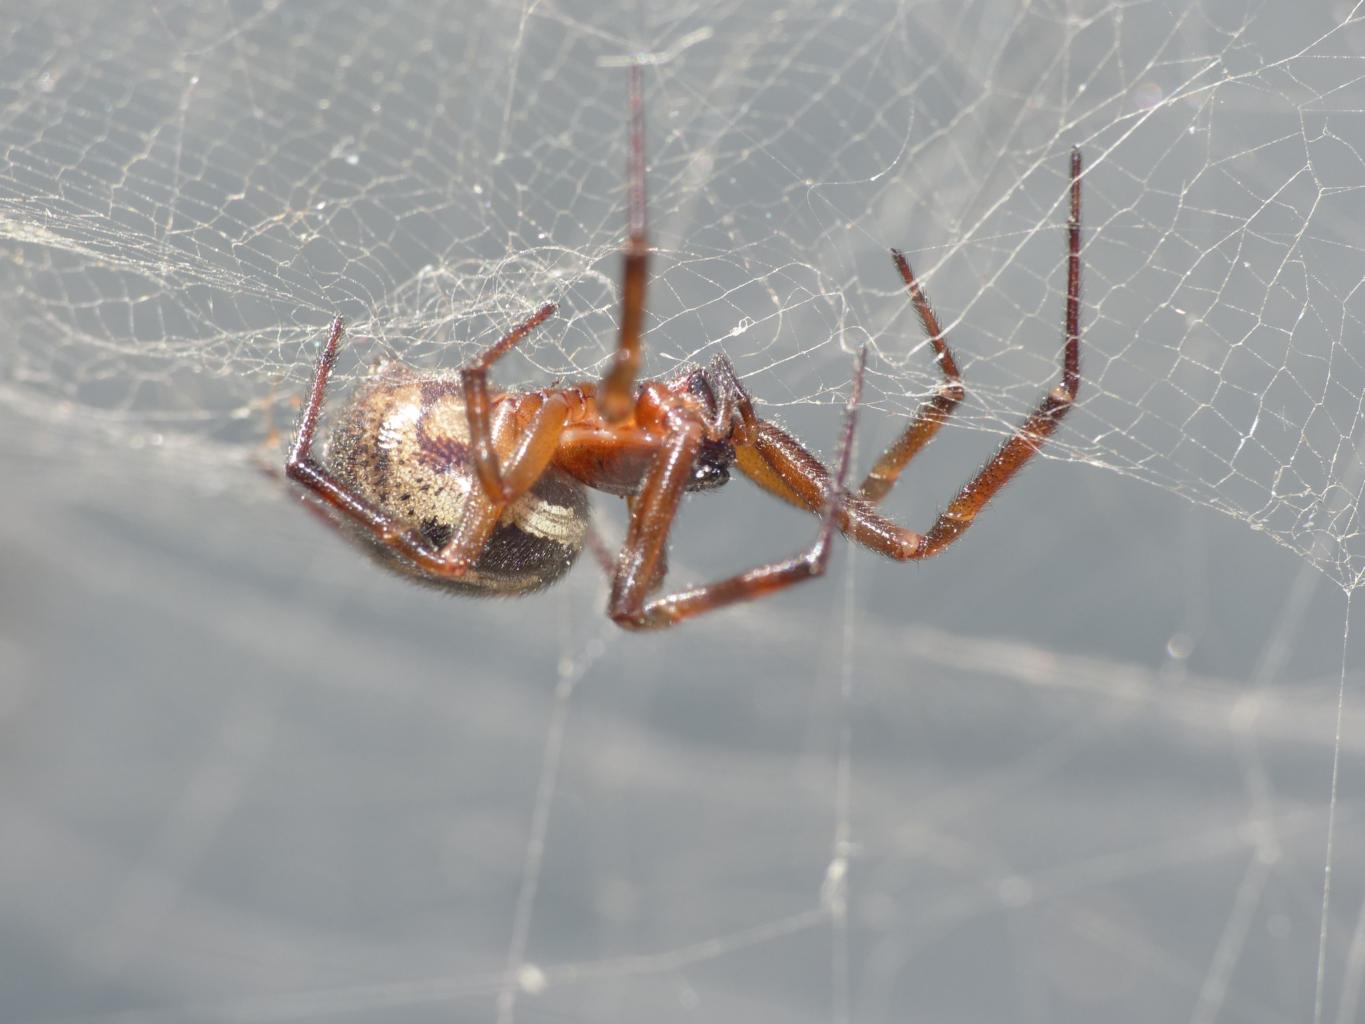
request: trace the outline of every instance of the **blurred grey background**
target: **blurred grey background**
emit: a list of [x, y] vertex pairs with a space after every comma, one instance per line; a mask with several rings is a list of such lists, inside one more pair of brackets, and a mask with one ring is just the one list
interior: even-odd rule
[[[1356, 1021], [1365, 965], [1361, 624], [1349, 598], [1362, 573], [1361, 161], [1365, 30], [1349, 4], [1298, 11], [1237, 3], [970, 3], [818, 5], [211, 5], [12, 8], [0, 41], [0, 317], [0, 729], [0, 1017], [7, 1021]], [[318, 523], [270, 473], [330, 316], [351, 318], [338, 395], [382, 355], [446, 367], [542, 300], [561, 306], [505, 382], [593, 372], [613, 336], [625, 164], [623, 57], [646, 54], [654, 266], [647, 355], [653, 373], [725, 348], [768, 414], [828, 453], [857, 344], [874, 345], [858, 453], [864, 467], [933, 386], [932, 364], [885, 251], [906, 248], [949, 329], [970, 399], [888, 503], [905, 523], [924, 524], [1051, 383], [1059, 350], [1066, 152], [1078, 144], [1087, 156], [1084, 399], [1053, 445], [941, 559], [903, 567], [842, 547], [826, 580], [659, 635], [624, 635], [604, 618], [605, 584], [588, 558], [556, 589], [516, 603], [456, 601], [392, 578]], [[815, 526], [742, 482], [689, 502], [675, 534], [674, 579], [690, 583], [797, 549]], [[599, 500], [603, 532], [621, 536], [620, 503]]]

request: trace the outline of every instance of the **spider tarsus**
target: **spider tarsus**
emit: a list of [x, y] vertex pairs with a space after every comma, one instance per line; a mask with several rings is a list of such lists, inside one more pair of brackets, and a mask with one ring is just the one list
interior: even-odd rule
[[1080, 386], [1080, 304], [1081, 282], [1081, 202], [1082, 160], [1079, 148], [1073, 147], [1070, 164], [1070, 212], [1067, 234], [1067, 290], [1065, 324], [1065, 354], [1063, 372], [1063, 385], [1068, 394], [1068, 403], [1075, 402]]
[[628, 199], [628, 228], [630, 240], [644, 242], [646, 229], [646, 217], [643, 76], [641, 65], [637, 63], [631, 66], [629, 74], [629, 154], [628, 177], [629, 192]]
[[339, 349], [339, 343], [345, 332], [345, 321], [341, 315], [337, 314], [333, 319], [325, 345], [322, 357], [326, 364], [328, 370], [330, 370], [336, 359]]
[[489, 364], [542, 323], [557, 311], [557, 305], [553, 303], [546, 303], [527, 319], [518, 325], [501, 341], [489, 350], [490, 357], [485, 365]]

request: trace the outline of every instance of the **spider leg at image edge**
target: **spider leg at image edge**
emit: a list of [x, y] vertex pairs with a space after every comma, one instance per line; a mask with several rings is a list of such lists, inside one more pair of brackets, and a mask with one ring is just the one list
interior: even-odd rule
[[[763, 596], [824, 573], [834, 531], [879, 554], [907, 562], [936, 555], [964, 533], [982, 509], [1040, 448], [1075, 402], [1079, 386], [1081, 156], [1071, 152], [1064, 349], [1061, 380], [923, 534], [903, 528], [876, 507], [965, 396], [959, 373], [941, 327], [904, 254], [891, 252], [943, 375], [942, 384], [880, 456], [855, 492], [846, 487], [867, 349], [858, 353], [834, 474], [790, 433], [756, 415], [748, 392], [723, 353], [705, 367], [687, 366], [669, 378], [640, 379], [649, 249], [646, 230], [644, 123], [641, 69], [630, 71], [628, 236], [623, 255], [622, 301], [616, 350], [601, 380], [523, 391], [496, 391], [488, 385], [491, 366], [556, 311], [548, 304], [456, 372], [421, 373], [399, 362], [385, 363], [339, 412], [321, 461], [312, 452], [324, 396], [343, 332], [342, 317], [334, 319], [285, 464], [285, 473], [325, 502], [329, 522], [362, 541], [383, 564], [404, 575], [457, 592], [487, 595], [525, 594], [556, 582], [573, 563], [589, 532], [586, 487], [624, 497], [628, 510], [627, 537], [611, 571], [608, 616], [631, 629], [667, 627], [700, 614]], [[769, 493], [821, 518], [814, 542], [802, 552], [707, 584], [663, 593], [669, 532], [685, 492], [715, 489], [726, 482], [735, 468]]]

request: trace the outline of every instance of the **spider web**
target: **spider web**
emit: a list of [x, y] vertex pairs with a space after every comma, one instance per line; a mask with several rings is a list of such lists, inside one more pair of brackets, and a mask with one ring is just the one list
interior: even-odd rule
[[[49, 5], [6, 18], [0, 113], [0, 436], [5, 436], [0, 710], [14, 753], [3, 794], [7, 944], [23, 951], [0, 970], [0, 1002], [10, 1020], [913, 1019], [1355, 1020], [1365, 974], [1359, 787], [1362, 728], [1350, 598], [1365, 578], [1365, 362], [1362, 358], [1365, 24], [1357, 4], [962, 3], [591, 5], [349, 4]], [[625, 639], [601, 619], [602, 585], [587, 565], [553, 593], [519, 604], [449, 603], [385, 577], [327, 536], [264, 475], [333, 314], [349, 319], [337, 394], [382, 356], [447, 368], [547, 300], [560, 309], [496, 375], [509, 384], [599, 373], [616, 325], [625, 161], [625, 60], [645, 58], [653, 276], [646, 347], [651, 374], [726, 350], [767, 415], [828, 450], [856, 348], [871, 345], [860, 454], [865, 461], [934, 388], [933, 359], [886, 253], [906, 250], [945, 324], [969, 397], [888, 507], [921, 524], [1055, 381], [1060, 347], [1067, 152], [1086, 155], [1083, 399], [1040, 459], [950, 556], [911, 570], [848, 556], [830, 581], [660, 638]], [[697, 580], [796, 549], [810, 527], [735, 486], [680, 521], [674, 573]]]

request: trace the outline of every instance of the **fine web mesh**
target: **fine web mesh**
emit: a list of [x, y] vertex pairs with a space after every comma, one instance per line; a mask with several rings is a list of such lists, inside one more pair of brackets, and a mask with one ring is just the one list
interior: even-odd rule
[[[844, 4], [43, 4], [0, 27], [0, 417], [13, 489], [6, 574], [73, 581], [42, 621], [70, 623], [99, 654], [68, 671], [69, 633], [0, 634], [0, 665], [15, 665], [0, 711], [39, 707], [38, 686], [81, 681], [60, 710], [13, 712], [32, 738], [5, 790], [13, 882], [42, 878], [37, 897], [15, 895], [14, 941], [40, 969], [0, 974], [6, 1019], [1050, 1020], [1351, 1021], [1363, 1003], [1360, 675], [1345, 625], [1365, 568], [1359, 509], [1365, 482], [1365, 17], [1353, 3], [954, 1]], [[861, 462], [936, 386], [932, 354], [887, 253], [905, 249], [941, 317], [967, 389], [919, 490], [889, 505], [919, 526], [1056, 381], [1062, 337], [1068, 152], [1085, 156], [1082, 398], [1043, 455], [987, 514], [1024, 526], [912, 572], [857, 557], [814, 590], [676, 636], [624, 641], [605, 620], [593, 567], [535, 603], [475, 610], [387, 580], [324, 536], [264, 475], [335, 313], [350, 325], [333, 388], [344, 395], [380, 357], [448, 369], [548, 300], [559, 308], [494, 374], [504, 384], [600, 374], [614, 337], [625, 201], [626, 70], [644, 59], [652, 262], [645, 349], [650, 374], [726, 350], [760, 407], [828, 454], [856, 348], [869, 343]], [[110, 608], [122, 604], [182, 631], [197, 668], [151, 656]], [[679, 552], [679, 583], [734, 569], [755, 550], [731, 537], [725, 557]], [[759, 495], [724, 493], [747, 537], [767, 524]], [[191, 638], [207, 621], [234, 652], [205, 667]], [[9, 584], [15, 622], [43, 607]], [[143, 531], [157, 540], [144, 559], [118, 556]]]
[[1127, 473], [1234, 516], [1292, 548], [1350, 590], [1365, 571], [1358, 518], [1365, 376], [1359, 355], [1361, 277], [1358, 27], [1348, 6], [1315, 5], [1311, 14], [1235, 5], [856, 5], [847, 10], [689, 10], [621, 16], [561, 6], [496, 6], [470, 19], [432, 5], [329, 17], [323, 9], [185, 9], [64, 20], [60, 7], [9, 28], [0, 235], [9, 241], [4, 298], [13, 343], [4, 350], [4, 401], [41, 423], [62, 417], [103, 429], [117, 443], [187, 444], [208, 465], [237, 457], [262, 430], [262, 401], [274, 389], [297, 393], [331, 315], [347, 314], [362, 367], [374, 347], [419, 363], [448, 365], [547, 298], [562, 312], [525, 347], [539, 380], [600, 368], [614, 324], [625, 163], [623, 55], [647, 32], [651, 218], [658, 250], [650, 298], [650, 365], [656, 372], [724, 345], [757, 395], [775, 406], [829, 401], [841, 394], [854, 345], [873, 343], [868, 410], [905, 417], [934, 383], [928, 353], [886, 254], [892, 244], [910, 251], [956, 345], [972, 395], [959, 424], [1003, 434], [1054, 375], [1060, 331], [1066, 150], [1074, 143], [1086, 153], [1085, 400], [1050, 453]]

